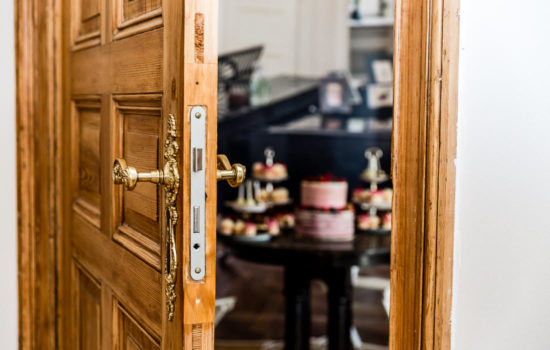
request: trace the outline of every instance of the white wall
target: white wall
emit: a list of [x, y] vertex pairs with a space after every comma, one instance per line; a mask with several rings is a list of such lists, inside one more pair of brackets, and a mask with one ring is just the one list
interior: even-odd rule
[[296, 74], [310, 76], [318, 76], [326, 74], [329, 70], [348, 69], [349, 60], [348, 0], [220, 0], [219, 52], [224, 53], [260, 44], [264, 44], [264, 52], [261, 62], [265, 74], [270, 76], [282, 74]]
[[1, 110], [0, 117], [0, 183], [2, 187], [0, 198], [0, 222], [2, 228], [0, 232], [0, 336], [2, 349], [13, 350], [17, 349], [18, 324], [17, 319], [17, 259], [16, 232], [16, 184], [15, 175], [16, 171], [15, 122], [15, 77], [14, 54], [14, 18], [13, 1], [7, 0], [0, 3], [0, 45], [1, 49], [0, 60], [0, 106]]
[[462, 0], [461, 5], [461, 44], [459, 94], [455, 264], [453, 295], [452, 338], [453, 350], [498, 349], [550, 349], [550, 78], [550, 2], [542, 0], [498, 0], [472, 1]]

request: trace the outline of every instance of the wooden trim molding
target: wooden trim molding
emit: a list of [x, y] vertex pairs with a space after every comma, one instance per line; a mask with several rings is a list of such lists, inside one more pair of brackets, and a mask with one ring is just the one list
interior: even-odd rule
[[396, 7], [394, 42], [395, 102], [392, 153], [392, 172], [394, 191], [391, 272], [390, 349], [450, 349], [452, 292], [452, 271], [454, 220], [456, 136], [459, 38], [459, 0], [397, 0]]
[[18, 205], [18, 279], [19, 301], [19, 349], [56, 349], [55, 327], [56, 323], [56, 287], [56, 251], [55, 172], [55, 157], [54, 128], [56, 108], [56, 72], [54, 0], [15, 0], [16, 69], [16, 98]]

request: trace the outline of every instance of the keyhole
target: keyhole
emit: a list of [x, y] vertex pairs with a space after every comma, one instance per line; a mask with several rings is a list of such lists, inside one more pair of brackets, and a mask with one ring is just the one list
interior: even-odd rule
[[200, 244], [196, 243], [195, 243], [193, 247], [196, 251], [197, 250], [200, 248]]

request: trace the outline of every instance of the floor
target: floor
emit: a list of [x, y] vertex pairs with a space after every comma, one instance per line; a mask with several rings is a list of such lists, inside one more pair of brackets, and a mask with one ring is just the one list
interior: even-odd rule
[[[281, 350], [285, 347], [281, 341], [220, 341], [216, 340], [215, 350]], [[323, 350], [327, 349], [326, 344], [326, 339], [322, 338], [313, 338], [311, 342], [311, 350]], [[387, 350], [389, 346], [372, 344], [365, 344], [358, 350]]]
[[[222, 262], [219, 259], [217, 270], [217, 298], [232, 296], [237, 297], [237, 302], [233, 311], [227, 313], [216, 329], [216, 349], [281, 349], [282, 345], [279, 340], [283, 339], [284, 331], [284, 322], [283, 271], [281, 267], [248, 263], [230, 256]], [[386, 312], [382, 304], [382, 291], [356, 288], [354, 295], [354, 324], [363, 343], [372, 344], [361, 349], [376, 350], [387, 348], [389, 326]], [[311, 289], [312, 297], [312, 349], [324, 349], [326, 329], [327, 325], [326, 288], [321, 282], [314, 282]], [[361, 271], [361, 276], [365, 275], [385, 277], [389, 277], [389, 266], [381, 266]], [[223, 256], [223, 247], [218, 247], [219, 256]], [[276, 340], [266, 342], [267, 339]]]

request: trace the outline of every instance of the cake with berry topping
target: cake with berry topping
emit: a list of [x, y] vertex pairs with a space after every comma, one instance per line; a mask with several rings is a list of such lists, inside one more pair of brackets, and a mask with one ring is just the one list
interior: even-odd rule
[[348, 241], [353, 239], [354, 235], [354, 211], [352, 206], [348, 205], [347, 200], [348, 185], [345, 179], [335, 177], [331, 175], [323, 175], [302, 181], [301, 186], [301, 206], [296, 213], [296, 231], [298, 235], [321, 240], [334, 241]]
[[348, 185], [345, 179], [336, 177], [331, 175], [324, 175], [316, 177], [309, 178], [301, 182], [301, 202], [302, 206], [321, 209], [340, 209], [346, 207], [347, 203]]

